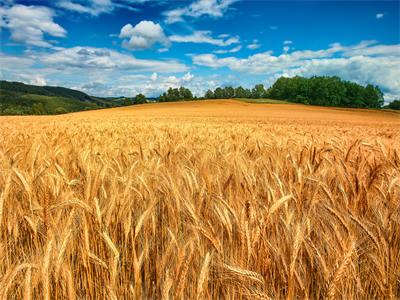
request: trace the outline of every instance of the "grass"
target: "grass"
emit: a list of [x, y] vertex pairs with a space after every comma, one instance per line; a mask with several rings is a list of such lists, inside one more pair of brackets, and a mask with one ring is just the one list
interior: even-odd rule
[[262, 98], [258, 99], [250, 98], [235, 98], [235, 100], [236, 100], [242, 101], [247, 103], [264, 104], [295, 104], [292, 102], [282, 100], [266, 99]]
[[220, 100], [179, 103], [158, 103], [56, 116], [0, 117], [0, 298], [15, 299], [336, 299], [399, 299], [400, 249], [400, 171], [397, 134], [400, 128], [399, 116], [372, 111], [346, 111], [297, 105], [283, 106], [259, 106], [254, 104]]

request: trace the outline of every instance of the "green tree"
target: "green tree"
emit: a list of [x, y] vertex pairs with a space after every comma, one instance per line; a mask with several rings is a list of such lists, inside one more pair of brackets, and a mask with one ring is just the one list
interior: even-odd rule
[[264, 86], [261, 84], [257, 84], [252, 90], [252, 98], [260, 98], [264, 95], [265, 91]]
[[236, 88], [235, 91], [235, 97], [238, 98], [246, 98], [245, 89], [241, 86], [240, 86]]
[[[280, 100], [287, 100], [299, 103], [327, 106], [352, 107], [380, 108], [383, 104], [383, 94], [378, 86], [367, 85], [365, 88], [355, 83], [343, 81], [337, 76], [330, 77], [328, 76], [314, 76], [310, 78], [305, 78], [297, 76], [292, 78], [286, 78], [282, 77], [278, 79], [266, 93], [268, 97]], [[253, 95], [254, 97], [254, 88]]]
[[214, 98], [214, 94], [213, 91], [209, 90], [208, 89], [205, 95], [205, 98], [208, 99], [213, 99]]
[[32, 114], [37, 115], [42, 115], [46, 114], [46, 112], [42, 103], [36, 103], [32, 105]]
[[383, 106], [384, 104], [384, 95], [383, 93], [378, 86], [375, 86], [375, 91], [377, 95], [377, 107], [379, 108]]
[[167, 94], [164, 92], [163, 94], [158, 97], [158, 102], [167, 102], [168, 98]]
[[400, 99], [398, 100], [394, 100], [390, 103], [388, 104], [388, 108], [396, 110], [400, 110]]
[[174, 102], [179, 100], [179, 90], [176, 88], [171, 88], [171, 86], [168, 90], [167, 99], [168, 102]]
[[363, 98], [364, 102], [366, 105], [366, 107], [370, 108], [377, 107], [378, 105], [378, 96], [376, 92], [374, 87], [370, 84], [368, 84], [364, 89], [363, 94]]
[[143, 104], [147, 103], [146, 98], [143, 94], [138, 94], [135, 96], [134, 103], [135, 104]]
[[226, 98], [230, 98], [229, 99], [234, 97], [235, 93], [235, 92], [234, 88], [230, 86], [226, 86], [224, 89], [224, 93]]
[[222, 88], [218, 87], [217, 87], [214, 92], [214, 97], [217, 99], [222, 99], [226, 98], [225, 93], [225, 92]]
[[133, 102], [131, 98], [124, 98], [121, 103], [122, 106], [128, 106], [133, 105]]
[[54, 109], [54, 114], [64, 114], [68, 113], [68, 110], [66, 108], [62, 107], [58, 107]]
[[187, 88], [183, 87], [180, 87], [179, 92], [179, 98], [182, 100], [191, 100], [193, 99], [193, 95], [191, 91]]

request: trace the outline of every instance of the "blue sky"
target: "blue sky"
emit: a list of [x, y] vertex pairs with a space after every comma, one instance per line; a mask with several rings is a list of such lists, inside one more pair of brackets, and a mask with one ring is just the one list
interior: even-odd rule
[[226, 85], [251, 87], [262, 82], [267, 88], [280, 76], [336, 75], [363, 85], [370, 83], [381, 87], [387, 101], [400, 97], [400, 64], [399, 1], [277, 1], [217, 0], [165, 1], [139, 0], [38, 0], [34, 1], [0, 0], [0, 78], [40, 85], [58, 85], [78, 89], [95, 96], [133, 96], [141, 92], [150, 97], [157, 96], [170, 87], [187, 86], [197, 95], [203, 95], [206, 90]]

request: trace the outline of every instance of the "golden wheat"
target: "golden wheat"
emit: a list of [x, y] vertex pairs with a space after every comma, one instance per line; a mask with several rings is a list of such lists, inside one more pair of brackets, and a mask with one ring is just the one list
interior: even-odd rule
[[400, 127], [399, 114], [378, 111], [333, 109], [291, 105], [260, 105], [229, 101], [207, 101], [190, 103], [157, 104], [56, 116], [0, 118], [0, 299], [313, 299], [337, 298], [350, 299], [400, 299], [400, 141], [397, 137]]

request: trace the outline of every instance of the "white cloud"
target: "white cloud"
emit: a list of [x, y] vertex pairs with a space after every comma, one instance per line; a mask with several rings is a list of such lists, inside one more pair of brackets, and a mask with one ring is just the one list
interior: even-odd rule
[[226, 38], [230, 36], [229, 34], [221, 34], [217, 36], [220, 38]]
[[258, 44], [259, 41], [257, 40], [253, 40], [253, 43], [247, 46], [247, 48], [253, 50], [258, 48], [262, 45]]
[[184, 16], [188, 16], [196, 18], [205, 15], [217, 18], [218, 17], [222, 17], [228, 9], [230, 5], [240, 0], [198, 0], [185, 7], [179, 8], [165, 12], [164, 14], [166, 18], [165, 22], [167, 23], [182, 22]]
[[361, 48], [349, 49], [344, 52], [345, 57], [346, 56], [368, 55], [372, 55], [376, 56], [379, 55], [396, 56], [400, 56], [400, 44], [396, 44], [398, 45], [378, 45], [369, 47]]
[[113, 3], [109, 0], [98, 0], [82, 1], [78, 1], [62, 0], [57, 2], [57, 5], [65, 9], [81, 13], [86, 13], [95, 16], [97, 16], [102, 13], [107, 13], [111, 12], [114, 8]]
[[193, 43], [206, 43], [221, 46], [228, 46], [232, 44], [239, 43], [240, 41], [238, 37], [231, 37], [225, 40], [221, 38], [222, 39], [216, 39], [212, 37], [211, 32], [212, 31], [195, 31], [193, 34], [184, 36], [177, 35], [173, 35], [169, 37], [170, 41], [176, 42]]
[[12, 55], [6, 54], [0, 51], [0, 62], [1, 68], [5, 70], [9, 70], [16, 69], [16, 66], [23, 69], [31, 67], [35, 62], [34, 60], [28, 57], [24, 56]]
[[232, 49], [228, 50], [216, 50], [212, 52], [214, 53], [220, 54], [229, 53], [234, 53], [240, 51], [242, 48], [242, 46], [240, 45]]
[[158, 75], [155, 71], [151, 76], [150, 78], [152, 81], [156, 81], [158, 79]]
[[166, 47], [170, 46], [170, 43], [168, 39], [165, 35], [160, 25], [156, 24], [151, 21], [144, 20], [139, 23], [134, 27], [130, 24], [125, 25], [121, 30], [119, 37], [122, 38], [128, 38], [123, 41], [122, 46], [125, 48], [132, 50], [140, 50], [147, 49], [151, 48], [154, 44], [158, 42], [162, 44]]
[[[47, 84], [75, 88], [85, 91], [92, 95], [105, 96], [131, 96], [141, 92], [146, 92], [146, 96], [158, 95], [170, 86], [190, 85], [202, 87], [200, 79], [195, 81], [195, 77], [186, 65], [173, 60], [164, 61], [138, 59], [130, 54], [124, 54], [110, 49], [87, 47], [74, 47], [57, 51], [38, 52], [30, 50], [21, 55], [11, 55], [0, 52], [0, 62], [3, 79], [35, 84]], [[182, 74], [178, 77], [169, 74]]]
[[123, 54], [116, 51], [104, 48], [82, 47], [76, 47], [65, 49], [48, 54], [39, 55], [37, 58], [41, 64], [58, 69], [73, 68], [84, 69], [89, 70], [93, 69], [106, 70], [114, 70], [136, 72], [157, 72], [168, 73], [183, 72], [188, 69], [186, 65], [172, 60], [168, 61], [150, 60], [138, 59], [131, 55], [127, 54]]
[[149, 97], [156, 97], [165, 92], [170, 88], [178, 88], [181, 86], [185, 86], [191, 89], [195, 94], [200, 95], [203, 93], [202, 84], [207, 87], [210, 86], [206, 83], [204, 83], [202, 78], [194, 81], [195, 76], [190, 73], [187, 73], [179, 77], [175, 76], [162, 76], [155, 73], [149, 75], [128, 75], [119, 77], [116, 81], [111, 84], [102, 82], [93, 82], [84, 85], [79, 89], [93, 95], [103, 95], [106, 93], [111, 96], [118, 96], [122, 95], [127, 96], [132, 96], [141, 93]]
[[292, 44], [292, 41], [290, 40], [286, 40], [285, 39], [284, 44]]
[[30, 80], [30, 84], [35, 85], [41, 86], [45, 86], [47, 83], [46, 79], [40, 76], [38, 76]]
[[170, 88], [179, 88], [180, 86], [184, 86], [190, 89], [194, 95], [203, 96], [207, 89], [214, 89], [218, 86], [222, 86], [222, 82], [210, 78], [213, 76], [196, 76], [189, 72], [188, 73], [172, 76], [168, 75], [150, 74], [146, 75], [142, 74], [131, 74], [122, 76], [106, 78], [102, 80], [96, 79], [89, 81], [84, 84], [74, 86], [74, 87], [91, 95], [104, 96], [124, 96], [131, 97], [139, 93], [143, 94], [147, 97], [157, 97]]
[[194, 77], [194, 75], [189, 72], [187, 73], [182, 77], [182, 81], [185, 82], [190, 82]]
[[380, 13], [378, 13], [377, 15], [376, 13], [376, 18], [379, 19], [384, 17], [384, 14]]
[[400, 53], [399, 49], [400, 45], [373, 45], [376, 41], [367, 41], [354, 46], [347, 47], [336, 43], [331, 45], [329, 49], [314, 51], [310, 50], [296, 51], [289, 54], [285, 53], [277, 56], [272, 55], [271, 51], [257, 54], [241, 59], [234, 57], [219, 58], [212, 54], [205, 54], [192, 56], [193, 63], [198, 65], [207, 66], [215, 68], [223, 67], [227, 67], [234, 71], [250, 74], [264, 74], [268, 76], [273, 76], [277, 73], [283, 74], [287, 76], [292, 76], [299, 75], [304, 76], [321, 75], [338, 76], [345, 80], [353, 81], [363, 84], [371, 83], [379, 85], [385, 93], [393, 95], [400, 95]]
[[290, 47], [288, 46], [284, 46], [283, 48], [283, 52], [286, 53], [289, 51]]
[[[213, 54], [199, 54], [201, 55], [196, 55], [192, 56], [193, 62], [195, 64], [203, 66], [214, 67], [222, 67], [224, 66], [223, 61], [225, 59], [219, 59]], [[232, 57], [229, 59], [232, 59], [237, 60], [237, 59]], [[225, 61], [227, 63], [226, 58]]]
[[269, 26], [269, 29], [272, 30], [276, 30], [279, 28], [276, 26]]
[[97, 16], [104, 13], [111, 13], [117, 8], [123, 8], [134, 11], [139, 11], [140, 9], [131, 5], [136, 4], [141, 4], [150, 0], [60, 0], [56, 2], [56, 6], [75, 12], [88, 14], [93, 16]]
[[53, 21], [54, 11], [46, 7], [36, 6], [15, 5], [10, 7], [0, 7], [0, 27], [4, 27], [9, 29], [11, 33], [11, 39], [16, 42], [23, 43], [30, 45], [42, 47], [51, 47], [52, 45], [48, 42], [44, 40], [44, 33], [56, 37], [65, 37], [67, 33], [65, 29]]

